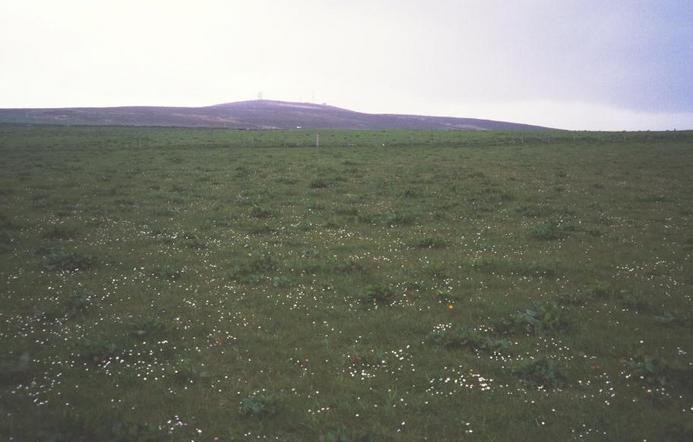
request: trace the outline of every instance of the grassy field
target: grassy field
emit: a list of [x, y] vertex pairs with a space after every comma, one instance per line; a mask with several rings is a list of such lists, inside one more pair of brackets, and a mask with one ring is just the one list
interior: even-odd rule
[[21, 441], [290, 440], [338, 441], [393, 440], [693, 440], [693, 133], [508, 133], [381, 131], [321, 131], [321, 149], [314, 148], [314, 131], [264, 132], [138, 128], [0, 127], [0, 439]]

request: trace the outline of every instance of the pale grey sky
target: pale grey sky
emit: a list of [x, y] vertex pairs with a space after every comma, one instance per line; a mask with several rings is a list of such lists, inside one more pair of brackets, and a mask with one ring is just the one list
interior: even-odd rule
[[260, 91], [266, 99], [322, 102], [363, 112], [411, 113], [497, 119], [575, 129], [693, 129], [693, 1], [685, 0], [398, 0], [244, 0], [138, 0], [0, 0], [0, 107], [44, 107], [138, 105], [203, 105], [257, 98]]

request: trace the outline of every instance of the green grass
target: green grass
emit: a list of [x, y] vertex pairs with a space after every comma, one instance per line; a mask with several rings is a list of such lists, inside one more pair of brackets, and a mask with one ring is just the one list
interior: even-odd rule
[[0, 440], [231, 440], [263, 438], [285, 440], [533, 440], [690, 440], [693, 436], [693, 300], [693, 133], [523, 133], [400, 131], [321, 131], [321, 148], [315, 149], [313, 131], [243, 131], [149, 128], [0, 127]]

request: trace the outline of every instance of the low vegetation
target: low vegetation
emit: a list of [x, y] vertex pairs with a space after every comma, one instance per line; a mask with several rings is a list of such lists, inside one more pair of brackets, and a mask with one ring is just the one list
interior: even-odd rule
[[407, 440], [691, 440], [693, 416], [693, 233], [693, 133], [655, 133], [322, 131], [318, 150], [313, 131], [234, 131], [205, 129], [0, 127], [0, 440], [113, 441], [313, 440], [332, 441]]

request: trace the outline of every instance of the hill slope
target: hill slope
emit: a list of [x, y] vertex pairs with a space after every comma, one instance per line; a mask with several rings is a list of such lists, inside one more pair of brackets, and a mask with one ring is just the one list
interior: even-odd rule
[[326, 105], [265, 100], [255, 100], [201, 107], [151, 107], [147, 106], [129, 107], [79, 108], [13, 109], [0, 109], [0, 123], [75, 125], [154, 126], [183, 127], [218, 127], [244, 129], [282, 129], [305, 128], [364, 129], [453, 129], [476, 130], [541, 130], [546, 128], [522, 124], [479, 119], [387, 114], [366, 114]]

